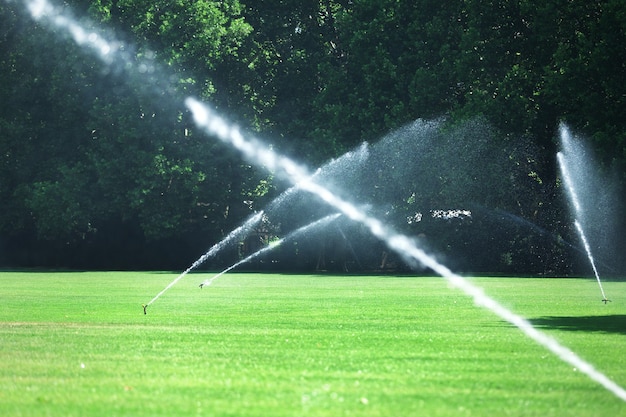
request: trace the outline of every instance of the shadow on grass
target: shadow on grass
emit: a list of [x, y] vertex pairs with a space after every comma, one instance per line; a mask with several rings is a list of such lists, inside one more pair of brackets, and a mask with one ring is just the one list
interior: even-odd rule
[[530, 321], [533, 325], [539, 328], [572, 331], [600, 332], [609, 333], [614, 333], [626, 335], [626, 315], [604, 315], [602, 316], [560, 317], [551, 316], [532, 319]]

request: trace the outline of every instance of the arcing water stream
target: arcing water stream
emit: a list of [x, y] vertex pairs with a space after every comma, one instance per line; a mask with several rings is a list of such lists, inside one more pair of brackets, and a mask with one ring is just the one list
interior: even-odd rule
[[[276, 210], [298, 191], [297, 187], [293, 186], [282, 193], [269, 204], [266, 209], [259, 212], [252, 216], [243, 224], [231, 232], [222, 240], [214, 245], [204, 254], [160, 292], [149, 302], [143, 305], [144, 314], [147, 314], [147, 307], [153, 303], [178, 282], [187, 274], [201, 265], [208, 259], [214, 256], [226, 246], [249, 231], [252, 228], [262, 219], [266, 212], [269, 213]], [[354, 164], [362, 163], [366, 158], [368, 151], [367, 144], [363, 143], [358, 149], [346, 153], [340, 157], [331, 161], [320, 168], [312, 175], [315, 177], [322, 176], [322, 178], [338, 166], [348, 163]], [[251, 259], [247, 258], [242, 261], [237, 263], [219, 274], [220, 275]], [[218, 276], [211, 278], [210, 282], [200, 284], [200, 287], [210, 284]], [[294, 237], [289, 235], [283, 239]], [[257, 253], [252, 255], [256, 256], [261, 255]]]
[[574, 159], [573, 151], [572, 139], [569, 131], [565, 125], [561, 123], [560, 130], [560, 134], [563, 151], [557, 153], [557, 158], [564, 184], [567, 191], [574, 210], [575, 220], [574, 224], [585, 249], [587, 257], [589, 261], [598, 284], [602, 295], [602, 300], [605, 304], [609, 301], [605, 293], [585, 231], [581, 224], [581, 220], [583, 213], [583, 209], [572, 173], [570, 170], [570, 165], [574, 165], [572, 159]]
[[205, 262], [209, 258], [213, 256], [227, 245], [247, 232], [257, 224], [262, 218], [264, 213], [261, 211], [252, 216], [242, 225], [231, 232], [223, 239], [214, 245], [188, 268], [183, 272], [160, 292], [148, 303], [143, 305], [144, 313], [146, 315], [146, 309], [154, 302], [190, 272]]
[[204, 281], [200, 284], [200, 288], [211, 285], [214, 281], [226, 273], [241, 265], [250, 261], [270, 251], [279, 246], [285, 241], [296, 237], [311, 231], [313, 229], [322, 227], [336, 219], [341, 214], [333, 214], [323, 218], [297, 229], [286, 236], [259, 250], [253, 253], [247, 257], [239, 261], [210, 278]]

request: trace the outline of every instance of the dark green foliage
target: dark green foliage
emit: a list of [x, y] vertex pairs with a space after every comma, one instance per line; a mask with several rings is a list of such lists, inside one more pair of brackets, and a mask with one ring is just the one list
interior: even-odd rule
[[[181, 248], [172, 258], [184, 264], [237, 225], [253, 210], [261, 209], [284, 187], [267, 174], [242, 163], [237, 155], [196, 133], [181, 102], [189, 93], [209, 100], [222, 112], [295, 158], [316, 166], [366, 140], [372, 142], [414, 120], [444, 118], [442, 135], [472, 126], [487, 131], [445, 138], [423, 150], [422, 163], [407, 176], [384, 164], [364, 170], [363, 176], [378, 170], [358, 198], [396, 216], [391, 222], [407, 233], [424, 233], [405, 221], [421, 202], [423, 210], [471, 203], [489, 213], [498, 211], [547, 232], [548, 239], [522, 229], [489, 238], [507, 242], [483, 269], [566, 272], [572, 265], [562, 246], [562, 238], [575, 239], [569, 229], [554, 159], [556, 127], [563, 119], [591, 140], [602, 170], [615, 170], [623, 189], [626, 155], [626, 48], [626, 9], [621, 0], [582, 2], [551, 0], [547, 2], [345, 0], [295, 1], [165, 1], [95, 0], [65, 2], [86, 25], [113, 27], [116, 37], [129, 43], [129, 56], [149, 69], [144, 72], [104, 67], [97, 59], [74, 45], [58, 30], [50, 31], [33, 22], [19, 1], [0, 4], [0, 237], [12, 251], [0, 255], [1, 262], [25, 263], [31, 247], [44, 248], [41, 259], [57, 258], [60, 264], [76, 265], [77, 252], [88, 263], [104, 250], [121, 260], [130, 248]], [[456, 251], [453, 241], [465, 246], [472, 238], [454, 226], [432, 243], [444, 253]], [[121, 267], [154, 267], [147, 254], [137, 266], [132, 261], [115, 263]], [[372, 242], [361, 249], [378, 260], [382, 249]], [[471, 174], [479, 163], [485, 164], [476, 176]]]

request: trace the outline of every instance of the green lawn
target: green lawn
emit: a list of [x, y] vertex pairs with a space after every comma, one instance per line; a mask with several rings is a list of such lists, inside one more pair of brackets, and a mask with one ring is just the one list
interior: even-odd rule
[[[625, 403], [488, 311], [473, 306], [473, 301], [438, 278], [228, 274], [201, 290], [196, 286], [212, 274], [190, 274], [156, 301], [143, 313], [142, 306], [174, 279], [178, 274], [146, 272], [0, 272], [0, 416], [412, 416], [626, 416]], [[591, 279], [473, 278], [488, 294], [539, 326], [620, 385], [626, 387], [626, 282], [603, 283], [612, 304], [603, 305], [597, 283]]]

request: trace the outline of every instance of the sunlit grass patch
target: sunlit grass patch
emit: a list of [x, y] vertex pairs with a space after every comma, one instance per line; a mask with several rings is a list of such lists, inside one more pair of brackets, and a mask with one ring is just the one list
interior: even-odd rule
[[[625, 415], [623, 402], [490, 313], [475, 306], [471, 299], [452, 289], [440, 278], [240, 274], [227, 274], [202, 291], [197, 284], [212, 274], [190, 274], [150, 307], [146, 316], [140, 306], [175, 278], [177, 274], [125, 272], [105, 273], [5, 273], [0, 273], [0, 415], [122, 415], [311, 416], [451, 415]], [[573, 279], [474, 278], [486, 292], [558, 339], [622, 386], [626, 385], [626, 360], [621, 353], [626, 339], [625, 321], [626, 283], [608, 282], [605, 289], [615, 301], [606, 305], [600, 302], [594, 281]]]

